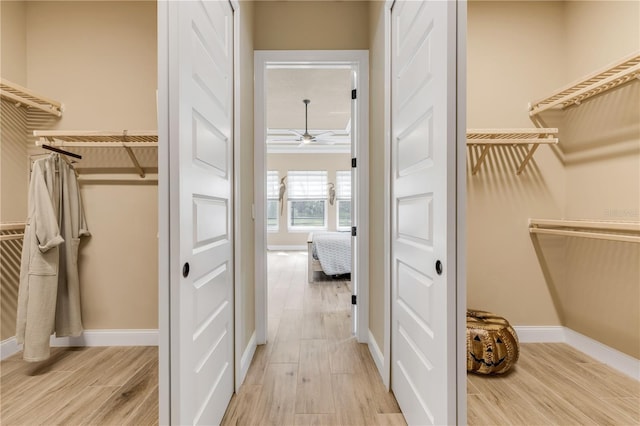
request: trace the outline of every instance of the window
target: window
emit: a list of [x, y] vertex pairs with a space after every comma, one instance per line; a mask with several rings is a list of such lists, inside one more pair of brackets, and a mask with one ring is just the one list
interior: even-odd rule
[[322, 229], [326, 229], [327, 177], [327, 171], [288, 171], [288, 228], [291, 230]]
[[351, 171], [336, 171], [336, 192], [337, 230], [348, 230], [351, 226]]
[[267, 231], [277, 232], [279, 228], [279, 215], [278, 217], [279, 209], [279, 176], [278, 171], [267, 171], [267, 191], [266, 189], [267, 199], [266, 211], [267, 219]]

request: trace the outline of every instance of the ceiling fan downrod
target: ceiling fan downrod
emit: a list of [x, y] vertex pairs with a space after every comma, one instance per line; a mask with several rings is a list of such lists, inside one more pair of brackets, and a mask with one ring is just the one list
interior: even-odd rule
[[305, 132], [303, 135], [303, 141], [304, 143], [308, 143], [312, 141], [313, 140], [313, 136], [311, 136], [308, 132], [308, 105], [311, 101], [308, 99], [304, 99], [303, 102], [305, 105]]

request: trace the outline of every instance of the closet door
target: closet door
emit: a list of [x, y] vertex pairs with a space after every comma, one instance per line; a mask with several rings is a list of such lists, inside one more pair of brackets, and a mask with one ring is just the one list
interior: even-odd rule
[[234, 390], [233, 267], [232, 179], [233, 77], [233, 12], [229, 1], [175, 1], [168, 4], [169, 122], [170, 250], [170, 325], [170, 373], [171, 424], [219, 425]]
[[455, 256], [456, 200], [456, 1], [396, 1], [392, 10], [392, 179], [392, 341], [391, 386], [408, 424], [456, 424], [456, 260]]

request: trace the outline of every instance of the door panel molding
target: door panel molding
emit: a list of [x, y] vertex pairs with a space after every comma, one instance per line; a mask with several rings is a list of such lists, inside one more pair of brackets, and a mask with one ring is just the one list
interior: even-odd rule
[[208, 2], [199, 0], [188, 2], [159, 2], [158, 7], [158, 36], [159, 224], [159, 299], [160, 354], [159, 398], [160, 424], [214, 424], [220, 422], [234, 390], [234, 335], [234, 108], [234, 10], [229, 1]]
[[458, 93], [465, 78], [464, 64], [456, 61], [465, 54], [459, 52], [458, 37], [464, 36], [465, 29], [459, 29], [458, 7], [467, 7], [463, 2], [416, 2], [396, 0], [391, 8], [390, 32], [391, 138], [391, 331], [391, 387], [409, 424], [454, 424], [466, 422], [466, 381], [466, 369], [461, 362], [466, 353], [464, 346], [466, 300], [463, 296], [465, 267], [458, 255], [464, 252], [464, 236], [460, 235], [459, 223], [464, 221], [464, 177], [459, 170], [464, 168], [464, 120], [465, 96]]

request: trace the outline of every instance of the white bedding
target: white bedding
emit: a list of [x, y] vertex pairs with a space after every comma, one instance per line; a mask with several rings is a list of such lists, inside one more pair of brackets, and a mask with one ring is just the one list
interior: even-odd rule
[[347, 232], [328, 232], [324, 233], [313, 233], [313, 254], [319, 261], [325, 274], [330, 275], [337, 275], [351, 273], [351, 235]]

